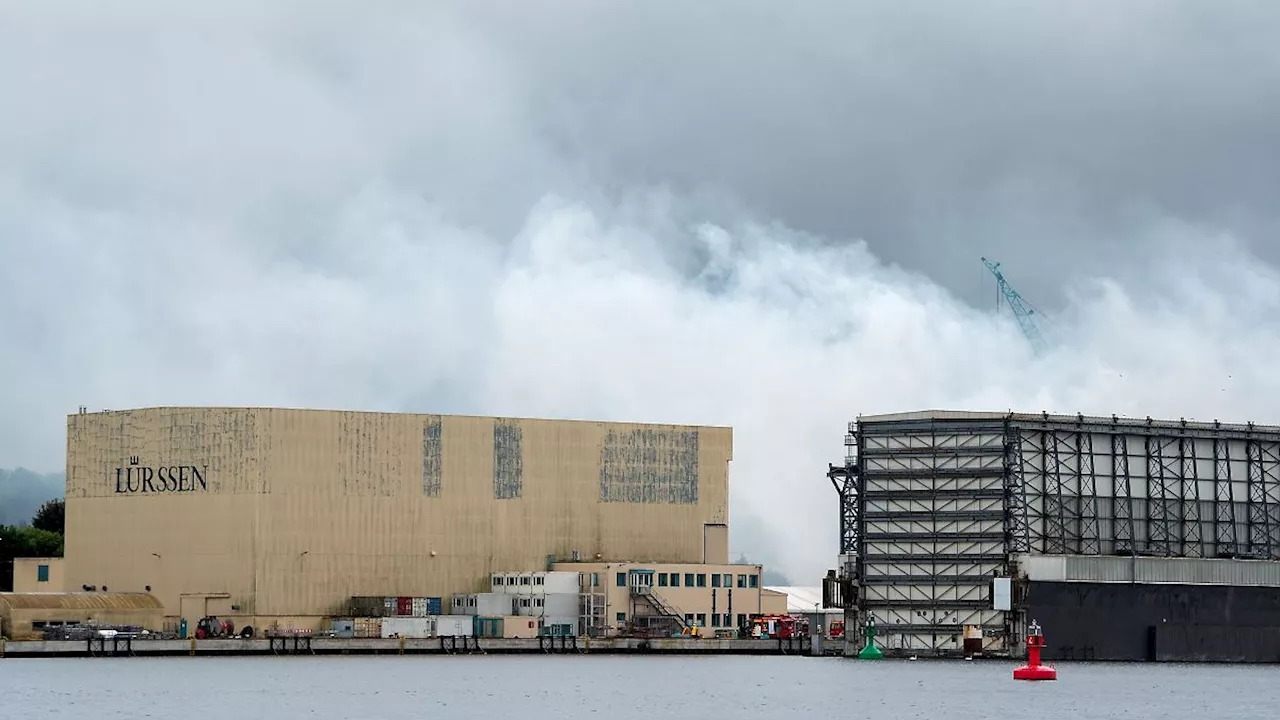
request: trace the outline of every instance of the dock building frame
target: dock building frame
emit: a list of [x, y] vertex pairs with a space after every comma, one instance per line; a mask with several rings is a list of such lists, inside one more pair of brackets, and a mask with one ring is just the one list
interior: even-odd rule
[[[841, 600], [859, 626], [873, 614], [887, 647], [936, 653], [958, 648], [966, 629], [980, 628], [985, 650], [1015, 651], [1025, 621], [1026, 565], [1034, 555], [1280, 561], [1280, 426], [1067, 415], [930, 411], [861, 417], [847, 426], [845, 463], [829, 466], [827, 475], [840, 497]], [[1008, 598], [1001, 601], [999, 579], [1008, 579]]]

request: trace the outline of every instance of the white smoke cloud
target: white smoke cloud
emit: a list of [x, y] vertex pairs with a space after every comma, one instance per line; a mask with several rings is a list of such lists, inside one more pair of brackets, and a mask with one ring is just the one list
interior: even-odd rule
[[[734, 538], [735, 549], [769, 548], [798, 583], [810, 581], [832, 563], [836, 550], [836, 496], [823, 476], [828, 462], [840, 461], [845, 423], [860, 414], [938, 407], [1273, 421], [1280, 277], [1244, 240], [1212, 224], [1180, 220], [1176, 207], [1137, 212], [1114, 230], [1127, 241], [1101, 273], [1062, 268], [1067, 303], [1052, 308], [1052, 352], [1038, 359], [1008, 319], [974, 307], [922, 274], [880, 260], [882, 246], [806, 233], [739, 203], [732, 188], [708, 179], [709, 192], [645, 183], [592, 163], [593, 141], [544, 131], [558, 116], [533, 67], [470, 15], [400, 8], [390, 16], [201, 13], [184, 17], [154, 12], [109, 18], [10, 6], [0, 30], [0, 83], [23, 110], [0, 122], [0, 386], [0, 465], [54, 468], [63, 460], [65, 414], [84, 404], [94, 409], [168, 404], [277, 405], [724, 424], [734, 426], [733, 514], [765, 518], [771, 538]], [[978, 278], [981, 238], [940, 235], [963, 245]], [[563, 109], [562, 130], [589, 118]], [[1059, 288], [1020, 287], [1032, 300]], [[627, 132], [647, 132], [640, 115]]]

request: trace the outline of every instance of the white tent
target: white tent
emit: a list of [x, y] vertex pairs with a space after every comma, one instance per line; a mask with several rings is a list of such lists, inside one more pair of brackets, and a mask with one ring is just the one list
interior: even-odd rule
[[840, 609], [822, 608], [822, 590], [821, 586], [811, 587], [789, 586], [768, 586], [764, 589], [787, 594], [788, 614], [797, 615], [801, 614], [810, 615], [817, 614], [841, 616], [844, 612]]

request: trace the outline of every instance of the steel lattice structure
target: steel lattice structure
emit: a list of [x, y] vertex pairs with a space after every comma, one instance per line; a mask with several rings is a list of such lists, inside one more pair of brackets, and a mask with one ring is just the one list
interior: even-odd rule
[[866, 417], [849, 424], [846, 463], [827, 472], [841, 497], [841, 553], [851, 559], [846, 574], [856, 588], [849, 602], [860, 618], [875, 613], [886, 647], [925, 651], [957, 648], [964, 625], [981, 626], [988, 647], [1001, 648], [1016, 634], [1017, 613], [992, 610], [991, 578], [1010, 576], [1017, 555], [1043, 554], [1280, 559], [1280, 427], [1076, 416], [934, 412]]

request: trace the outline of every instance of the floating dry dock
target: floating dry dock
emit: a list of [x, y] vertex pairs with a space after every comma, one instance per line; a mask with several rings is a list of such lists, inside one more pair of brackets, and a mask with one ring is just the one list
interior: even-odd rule
[[0, 641], [0, 658], [57, 657], [118, 657], [284, 655], [364, 655], [387, 654], [445, 655], [454, 654], [669, 654], [808, 655], [839, 651], [839, 643], [819, 643], [816, 649], [809, 637], [767, 639], [619, 638], [600, 639], [550, 636], [526, 639], [456, 637], [432, 638], [345, 639], [300, 636], [249, 639], [149, 640], [124, 637], [50, 641]]

